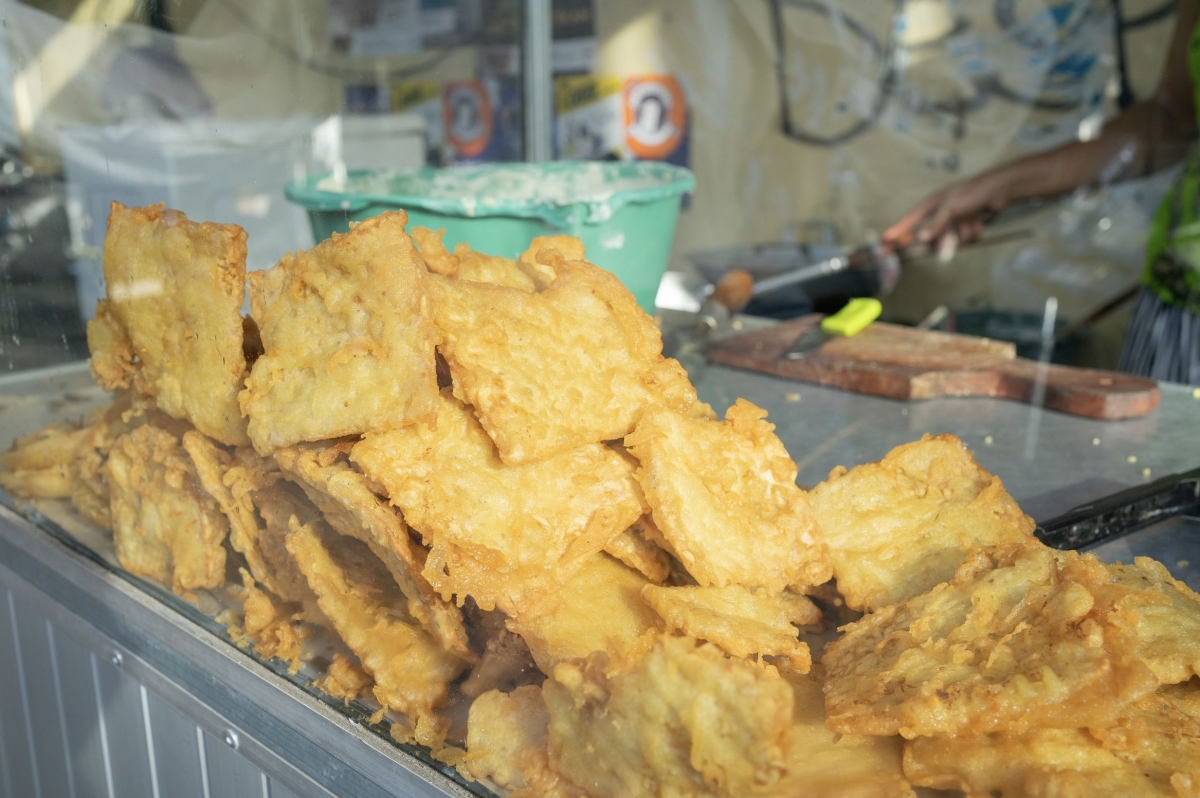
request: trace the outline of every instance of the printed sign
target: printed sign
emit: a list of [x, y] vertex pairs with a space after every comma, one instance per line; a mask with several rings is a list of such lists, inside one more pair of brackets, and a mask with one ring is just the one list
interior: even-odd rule
[[555, 140], [558, 157], [570, 160], [596, 160], [619, 156], [623, 146], [622, 92], [623, 80], [614, 77], [578, 76], [562, 76], [555, 79]]
[[479, 81], [453, 81], [443, 84], [443, 116], [445, 137], [460, 159], [472, 159], [481, 156], [491, 140], [493, 128], [493, 112], [486, 88]]
[[623, 112], [626, 145], [637, 159], [664, 160], [681, 149], [687, 131], [687, 111], [683, 92], [677, 80], [670, 75], [656, 75], [630, 78], [625, 82]]

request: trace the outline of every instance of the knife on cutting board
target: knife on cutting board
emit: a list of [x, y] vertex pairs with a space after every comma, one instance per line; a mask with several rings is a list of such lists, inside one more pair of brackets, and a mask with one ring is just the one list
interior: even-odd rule
[[848, 304], [835, 314], [823, 318], [819, 324], [811, 326], [799, 335], [793, 343], [783, 354], [785, 360], [797, 360], [807, 356], [835, 337], [852, 337], [860, 333], [879, 317], [882, 311], [882, 305], [879, 300], [872, 298], [857, 298], [851, 300]]
[[706, 349], [711, 362], [857, 392], [904, 400], [944, 397], [987, 397], [1037, 403], [1049, 409], [1099, 419], [1118, 419], [1143, 415], [1157, 408], [1159, 389], [1154, 381], [1121, 373], [1069, 367], [1017, 358], [1014, 343], [874, 322], [852, 337], [833, 335], [803, 357], [790, 359], [783, 356], [810, 328], [818, 327], [823, 317], [813, 314], [756, 331], [714, 341]]

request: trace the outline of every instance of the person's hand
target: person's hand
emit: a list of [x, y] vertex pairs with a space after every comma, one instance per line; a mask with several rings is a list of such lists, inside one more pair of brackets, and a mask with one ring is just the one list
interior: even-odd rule
[[915, 241], [936, 245], [949, 233], [959, 242], [973, 241], [979, 237], [989, 216], [1003, 209], [1008, 202], [1011, 194], [1012, 174], [1003, 169], [983, 174], [940, 190], [923, 200], [883, 234], [883, 242], [900, 247]]

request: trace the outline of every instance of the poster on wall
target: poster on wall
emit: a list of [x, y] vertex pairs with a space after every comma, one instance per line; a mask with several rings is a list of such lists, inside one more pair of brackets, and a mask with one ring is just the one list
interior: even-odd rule
[[670, 75], [643, 75], [623, 79], [611, 76], [576, 75], [555, 78], [555, 118], [554, 137], [556, 157], [569, 160], [658, 160], [687, 167], [690, 158], [689, 115], [685, 94], [677, 79]]
[[689, 161], [688, 114], [684, 93], [678, 81], [669, 74], [627, 78], [623, 94], [623, 122], [626, 147], [636, 159], [664, 161], [685, 167]]

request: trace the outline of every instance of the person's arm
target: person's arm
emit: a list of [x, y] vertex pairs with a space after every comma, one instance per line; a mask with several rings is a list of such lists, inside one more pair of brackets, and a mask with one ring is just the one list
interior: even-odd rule
[[1015, 201], [1063, 194], [1101, 181], [1148, 173], [1180, 160], [1197, 132], [1193, 91], [1187, 63], [1188, 43], [1200, 13], [1200, 0], [1184, 0], [1179, 4], [1173, 37], [1159, 87], [1152, 98], [1136, 104], [1114, 117], [1093, 141], [1069, 143], [1055, 149], [1006, 164], [946, 188], [926, 198], [884, 233], [884, 241], [899, 243], [915, 238], [932, 242], [953, 229], [961, 239], [971, 240], [980, 234], [986, 213], [998, 211]]

